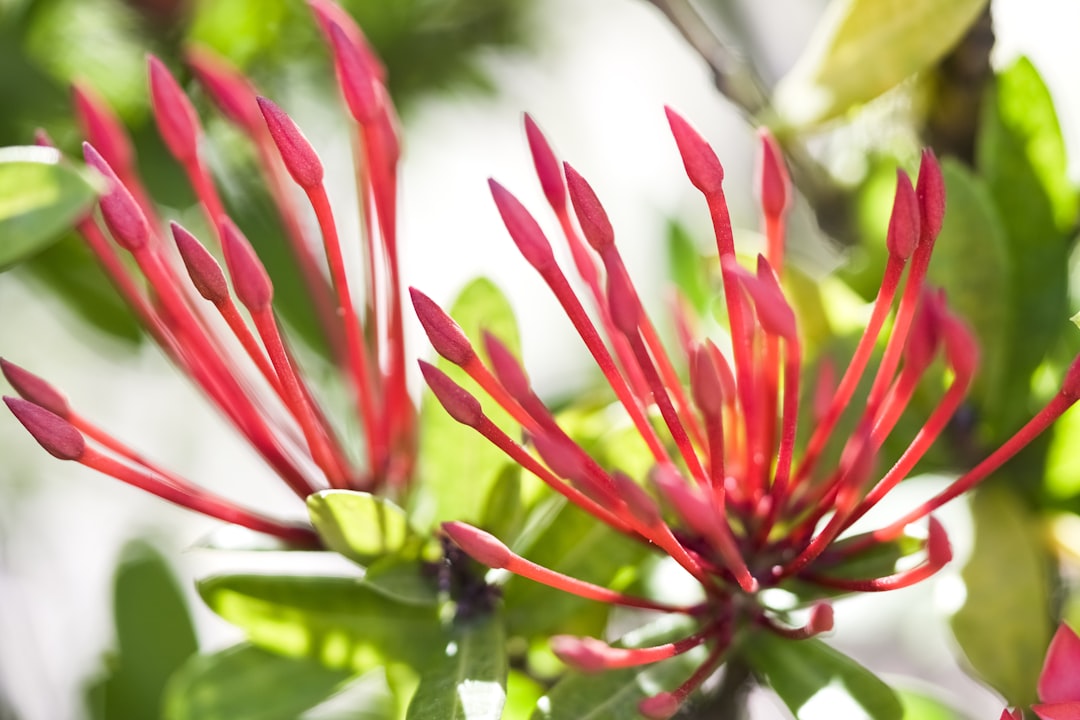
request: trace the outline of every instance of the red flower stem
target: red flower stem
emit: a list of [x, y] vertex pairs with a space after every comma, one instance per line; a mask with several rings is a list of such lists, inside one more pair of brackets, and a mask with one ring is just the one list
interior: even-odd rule
[[872, 579], [855, 579], [833, 578], [821, 575], [805, 575], [801, 578], [815, 584], [850, 592], [881, 592], [899, 589], [914, 585], [932, 576], [941, 569], [942, 565], [934, 564], [927, 559], [915, 567], [885, 577]]
[[675, 606], [642, 598], [631, 596], [571, 577], [539, 565], [511, 552], [503, 567], [507, 571], [551, 587], [591, 600], [628, 607], [670, 613], [691, 614], [691, 608]]
[[188, 162], [182, 163], [190, 183], [206, 214], [210, 226], [217, 234], [219, 224], [226, 216], [223, 204], [212, 180], [198, 153], [195, 153]]
[[1008, 461], [1035, 438], [1047, 429], [1050, 425], [1076, 402], [1077, 397], [1059, 391], [1051, 401], [1009, 439], [975, 467], [948, 486], [945, 490], [903, 516], [889, 525], [873, 533], [871, 542], [883, 542], [891, 540], [901, 535], [907, 525], [927, 515], [951, 500], [968, 491]]
[[293, 545], [313, 548], [321, 546], [318, 537], [310, 528], [293, 525], [246, 510], [220, 497], [204, 492], [196, 494], [180, 489], [153, 476], [119, 462], [87, 446], [78, 462], [88, 467], [173, 503], [211, 517], [277, 537]]
[[571, 252], [571, 255], [578, 273], [590, 291], [602, 325], [630, 387], [641, 402], [648, 402], [649, 392], [647, 384], [624, 337], [614, 326], [601, 285], [597, 264], [574, 228], [565, 204], [555, 211]]
[[299, 425], [315, 462], [324, 471], [330, 486], [341, 489], [348, 488], [349, 472], [342, 451], [332, 448], [328, 439], [329, 431], [320, 425], [309, 401], [310, 395], [298, 376], [286, 350], [272, 312], [268, 307], [252, 312], [253, 320], [280, 381], [287, 407]]
[[[658, 369], [662, 384], [674, 399], [674, 404], [678, 409], [678, 415], [685, 420], [685, 426], [695, 445], [702, 447], [705, 442], [704, 434], [683, 388], [682, 382], [674, 368], [654, 326], [641, 304], [633, 283], [629, 281], [629, 275], [617, 247], [612, 243], [606, 247], [601, 257], [608, 273], [620, 273], [628, 278], [627, 286], [642, 310], [638, 315], [639, 330]], [[642, 368], [646, 376], [650, 373]], [[651, 381], [645, 380], [651, 387]]]
[[783, 215], [777, 215], [763, 214], [764, 231], [766, 238], [766, 257], [778, 275], [782, 275], [784, 263], [784, 254], [785, 220]]
[[171, 276], [163, 262], [146, 247], [133, 253], [137, 262], [150, 283], [159, 293], [164, 307], [169, 314], [172, 331], [179, 336], [175, 344], [181, 364], [249, 440], [280, 473], [293, 490], [302, 498], [314, 492], [314, 487], [300, 474], [296, 472], [291, 462], [282, 465], [278, 462], [286, 457], [279, 449], [272, 431], [263, 420], [263, 414], [247, 396], [235, 377], [224, 365], [223, 356], [213, 344], [177, 289], [176, 279]]
[[781, 418], [781, 436], [773, 484], [769, 493], [770, 501], [764, 522], [760, 524], [754, 540], [759, 547], [766, 542], [771, 531], [780, 515], [781, 509], [786, 505], [789, 495], [798, 420], [801, 365], [801, 348], [796, 340], [785, 341], [785, 352], [783, 406]]
[[533, 474], [554, 490], [571, 502], [613, 528], [617, 531], [630, 534], [632, 530], [627, 522], [558, 477], [538, 461], [527, 451], [493, 423], [487, 416], [483, 415], [479, 423], [474, 429], [502, 451], [515, 462]]
[[652, 361], [640, 335], [625, 334], [648, 383], [656, 403], [686, 466], [697, 482], [704, 485], [708, 483], [708, 475], [697, 454], [673, 404], [662, 379]]
[[343, 312], [350, 373], [360, 415], [364, 420], [364, 433], [367, 447], [369, 467], [376, 476], [380, 476], [384, 470], [387, 451], [385, 429], [378, 421], [379, 415], [376, 410], [375, 390], [373, 386], [372, 365], [361, 327], [353, 302], [336, 227], [324, 186], [320, 184], [307, 192], [322, 233], [334, 287]]
[[884, 274], [882, 284], [875, 299], [871, 316], [852, 358], [836, 390], [825, 414], [817, 424], [808, 442], [795, 475], [795, 483], [799, 484], [811, 474], [843, 412], [848, 406], [872, 354], [874, 347], [893, 302], [906, 262], [896, 255], [890, 255]]
[[646, 443], [655, 460], [659, 463], [670, 462], [670, 457], [652, 426], [643, 409], [633, 394], [627, 381], [619, 372], [611, 356], [566, 278], [556, 265], [542, 275], [560, 303], [618, 398], [628, 413], [635, 427]]
[[966, 396], [972, 378], [955, 379], [912, 442], [893, 466], [870, 491], [851, 514], [845, 523], [845, 529], [859, 519], [899, 483], [903, 480], [934, 443]]
[[712, 649], [706, 659], [684, 683], [674, 690], [670, 694], [680, 705], [715, 672], [722, 662], [729, 646], [728, 642], [718, 642], [717, 646]]
[[256, 366], [260, 373], [283, 401], [288, 405], [284, 389], [269, 361], [245, 322], [234, 302], [230, 296], [215, 305], [232, 332], [244, 349], [248, 356]]
[[529, 432], [538, 432], [540, 428], [538, 423], [503, 387], [489, 370], [480, 360], [475, 354], [460, 367], [504, 410], [508, 413]]

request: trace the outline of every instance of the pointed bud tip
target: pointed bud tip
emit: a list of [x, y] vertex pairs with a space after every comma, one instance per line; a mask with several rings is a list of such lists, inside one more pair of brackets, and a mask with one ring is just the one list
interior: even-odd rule
[[252, 314], [268, 310], [273, 300], [273, 285], [262, 262], [258, 257], [250, 243], [237, 226], [229, 218], [224, 218], [219, 224], [223, 252], [237, 298]]
[[474, 359], [476, 353], [461, 327], [430, 298], [414, 287], [410, 287], [409, 291], [414, 310], [433, 347], [443, 357], [460, 367]]
[[502, 341], [486, 329], [483, 333], [483, 343], [493, 371], [497, 379], [512, 397], [520, 402], [531, 395], [531, 385], [527, 374], [516, 356]]
[[483, 419], [483, 414], [479, 401], [456, 383], [448, 375], [431, 364], [419, 359], [418, 363], [423, 376], [436, 398], [452, 418], [469, 427], [477, 427]]
[[41, 407], [62, 418], [67, 418], [70, 413], [70, 407], [65, 397], [48, 382], [27, 370], [0, 357], [0, 370], [11, 386], [21, 398], [33, 404]]
[[942, 227], [946, 210], [946, 188], [940, 165], [931, 149], [927, 148], [922, 153], [920, 168], [916, 188], [922, 232], [922, 238], [929, 241], [937, 237]]
[[176, 222], [170, 222], [170, 229], [182, 260], [195, 287], [202, 297], [215, 305], [225, 302], [228, 297], [228, 285], [221, 267], [213, 256], [197, 238]]
[[82, 434], [68, 421], [44, 408], [26, 400], [6, 396], [2, 399], [11, 412], [34, 438], [48, 453], [61, 460], [79, 460], [85, 452], [85, 441]]
[[763, 128], [758, 131], [761, 151], [759, 188], [762, 209], [768, 217], [781, 217], [788, 206], [790, 193], [790, 181], [782, 153], [775, 139], [767, 129]]
[[160, 135], [173, 156], [181, 163], [189, 162], [196, 157], [201, 129], [193, 106], [174, 77], [162, 61], [152, 54], [147, 54], [148, 73], [153, 111]]
[[639, 702], [638, 707], [639, 712], [649, 720], [667, 720], [676, 714], [681, 704], [672, 692], [662, 692]]
[[512, 554], [508, 547], [491, 534], [465, 523], [455, 521], [445, 522], [441, 526], [444, 533], [467, 554], [475, 560], [489, 567], [497, 569], [505, 567], [510, 561]]
[[555, 260], [550, 244], [535, 220], [518, 199], [496, 180], [489, 178], [488, 183], [491, 194], [505, 226], [512, 239], [522, 255], [537, 271], [543, 273], [555, 266]]
[[537, 176], [544, 194], [549, 204], [557, 213], [565, 209], [566, 205], [566, 187], [557, 157], [543, 133], [529, 114], [524, 113], [524, 125], [528, 144]]
[[98, 203], [104, 220], [117, 243], [126, 249], [133, 252], [146, 246], [150, 237], [150, 226], [143, 212], [128, 189], [121, 181], [111, 166], [91, 143], [83, 142], [83, 154], [86, 162], [105, 177], [109, 184], [109, 191], [100, 196]]
[[323, 166], [313, 147], [293, 120], [285, 111], [272, 101], [259, 95], [256, 100], [272, 138], [279, 151], [286, 168], [297, 184], [307, 191], [321, 186], [324, 175]]
[[918, 197], [909, 177], [905, 171], [897, 168], [897, 181], [892, 211], [889, 223], [886, 242], [888, 250], [892, 255], [905, 260], [911, 255], [919, 241], [921, 230]]
[[933, 567], [939, 568], [951, 561], [953, 555], [950, 541], [944, 528], [935, 517], [930, 516], [928, 520], [929, 525], [927, 541], [927, 563]]
[[608, 216], [599, 199], [587, 181], [568, 162], [563, 165], [572, 204], [585, 238], [592, 248], [601, 254], [614, 244], [614, 231]]
[[686, 172], [692, 184], [707, 196], [721, 192], [724, 176], [723, 168], [713, 149], [690, 124], [670, 107], [665, 107], [665, 112], [673, 135], [684, 164]]
[[606, 657], [611, 649], [606, 643], [591, 637], [579, 637], [567, 635], [555, 635], [550, 638], [549, 645], [553, 653], [564, 663], [582, 672], [589, 673], [598, 673], [609, 669]]

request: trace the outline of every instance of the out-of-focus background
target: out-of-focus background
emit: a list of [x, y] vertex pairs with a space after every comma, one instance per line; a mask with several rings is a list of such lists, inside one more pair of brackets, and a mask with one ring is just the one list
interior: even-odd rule
[[[669, 104], [693, 122], [715, 146], [726, 169], [726, 185], [735, 225], [750, 239], [758, 221], [752, 194], [755, 131], [717, 90], [705, 64], [657, 9], [643, 0], [534, 0], [530, 2], [413, 0], [366, 4], [384, 23], [367, 29], [388, 62], [404, 120], [401, 226], [404, 277], [440, 302], [447, 302], [471, 277], [487, 275], [509, 295], [522, 328], [524, 360], [538, 388], [552, 397], [566, 396], [595, 379], [584, 351], [549, 294], [506, 237], [485, 186], [492, 175], [536, 209], [544, 206], [522, 131], [522, 111], [532, 113], [560, 154], [588, 178], [608, 209], [632, 273], [653, 308], [665, 308], [667, 227], [674, 217], [704, 244], [709, 222], [699, 196], [686, 180], [662, 111]], [[84, 689], [102, 674], [115, 639], [111, 587], [123, 545], [134, 537], [146, 538], [176, 564], [182, 583], [220, 566], [258, 567], [258, 554], [231, 557], [197, 548], [218, 525], [40, 451], [12, 417], [0, 412], [0, 718], [39, 720], [88, 717]], [[300, 2], [121, 2], [117, 0], [0, 1], [0, 145], [29, 144], [34, 124], [44, 125], [68, 148], [73, 137], [64, 79], [81, 75], [107, 95], [141, 139], [153, 133], [145, 102], [143, 52], [173, 53], [186, 34], [211, 43], [245, 63], [258, 82], [297, 119], [329, 164], [336, 207], [348, 208], [352, 196], [344, 127], [330, 97], [326, 53], [317, 50]], [[56, 288], [83, 284], [82, 265], [59, 247], [45, 264], [0, 275], [0, 355], [37, 372], [64, 390], [79, 411], [170, 468], [233, 497], [256, 498], [265, 509], [296, 513], [285, 491], [150, 342], [139, 342], [95, 286], [75, 299], [105, 330], [80, 315]], [[835, 642], [876, 670], [925, 677], [974, 717], [996, 717], [1002, 700], [964, 676], [941, 617], [959, 603], [955, 569], [919, 588], [840, 606]], [[1069, 177], [1080, 182], [1080, 48], [1075, 41], [1080, 5], [1066, 0], [993, 0], [993, 65], [1003, 67], [1024, 54], [1034, 63], [1053, 96], [1069, 156]], [[826, 4], [821, 0], [716, 1], [717, 19], [753, 57], [766, 84], [774, 82], [797, 60]], [[799, 205], [791, 239], [814, 273], [844, 262], [844, 253], [829, 251], [804, 203]], [[199, 638], [206, 647], [225, 646], [237, 633], [206, 610], [190, 592]], [[970, 524], [961, 503], [943, 518], [958, 550], [957, 569], [970, 542]], [[149, 181], [169, 205], [186, 201], [168, 163]], [[429, 355], [417, 325], [409, 323], [411, 354]], [[762, 718], [781, 712], [764, 694], [753, 706]], [[338, 210], [347, 227], [354, 213]]]

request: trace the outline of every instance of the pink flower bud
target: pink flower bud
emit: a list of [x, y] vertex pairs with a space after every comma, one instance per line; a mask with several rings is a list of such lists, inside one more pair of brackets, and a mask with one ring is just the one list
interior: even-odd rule
[[196, 46], [188, 49], [185, 54], [185, 58], [198, 80], [215, 105], [230, 121], [252, 133], [262, 122], [262, 116], [257, 103], [254, 88], [249, 81], [226, 61], [207, 49]]
[[767, 129], [763, 128], [758, 131], [761, 151], [759, 187], [760, 193], [760, 202], [765, 215], [772, 217], [780, 217], [784, 212], [789, 202], [790, 182], [783, 155], [775, 139]]
[[170, 226], [176, 245], [193, 284], [201, 296], [216, 306], [228, 299], [228, 285], [224, 274], [216, 259], [191, 233], [174, 221]]
[[979, 345], [972, 332], [962, 320], [947, 311], [942, 318], [942, 334], [946, 354], [952, 367], [958, 376], [965, 377], [971, 377], [975, 372], [979, 363]]
[[48, 453], [61, 460], [79, 460], [85, 452], [85, 441], [82, 435], [71, 423], [43, 407], [22, 399], [4, 396], [3, 400], [11, 412], [34, 438]]
[[919, 240], [920, 230], [919, 203], [909, 177], [902, 169], [897, 169], [897, 182], [893, 206], [887, 233], [887, 248], [892, 255], [906, 260], [914, 250]]
[[927, 542], [927, 561], [930, 566], [936, 568], [942, 567], [952, 559], [952, 549], [946, 531], [939, 521], [931, 515], [928, 519], [929, 524]]
[[571, 200], [580, 225], [587, 241], [597, 252], [602, 253], [614, 243], [614, 232], [607, 214], [592, 188], [583, 177], [567, 163], [563, 163]]
[[1077, 682], [1080, 677], [1080, 637], [1067, 625], [1063, 623], [1058, 628], [1050, 643], [1043, 668], [1038, 681], [1038, 694], [1043, 703], [1080, 703], [1080, 687]]
[[671, 130], [683, 160], [686, 172], [692, 184], [707, 196], [721, 192], [724, 175], [722, 166], [711, 146], [691, 127], [689, 123], [668, 106], [665, 110]]
[[273, 287], [265, 268], [247, 239], [231, 220], [225, 218], [220, 223], [222, 247], [226, 263], [238, 300], [253, 313], [261, 312], [269, 308], [273, 298]]
[[469, 340], [460, 326], [431, 299], [416, 288], [410, 287], [409, 292], [416, 314], [434, 349], [443, 357], [460, 367], [475, 358], [475, 352]]
[[607, 297], [612, 320], [618, 330], [631, 338], [637, 335], [642, 311], [638, 300], [625, 273], [620, 271], [609, 273], [607, 280]]
[[350, 113], [359, 124], [367, 125], [377, 120], [380, 114], [380, 101], [377, 85], [378, 81], [369, 60], [359, 48], [349, 40], [344, 30], [336, 23], [330, 22], [327, 26], [334, 56], [338, 82]]
[[541, 131], [530, 116], [526, 112], [524, 119], [526, 135], [536, 172], [543, 191], [548, 202], [557, 213], [566, 207], [566, 188], [558, 161], [552, 149]]
[[491, 193], [504, 224], [523, 257], [538, 271], [543, 273], [555, 266], [555, 260], [549, 242], [533, 217], [513, 195], [494, 179], [488, 180]]
[[75, 83], [72, 88], [75, 114], [84, 137], [98, 149], [109, 165], [123, 173], [129, 172], [133, 166], [134, 153], [130, 139], [122, 124], [95, 91], [80, 83]]
[[637, 483], [624, 473], [616, 471], [612, 475], [616, 492], [625, 503], [627, 509], [640, 524], [647, 528], [657, 526], [663, 521], [659, 508], [653, 498]]
[[941, 229], [946, 211], [946, 190], [944, 180], [939, 164], [931, 149], [925, 149], [922, 154], [921, 164], [916, 186], [916, 191], [919, 207], [919, 216], [921, 220], [922, 236], [924, 240], [936, 238]]
[[146, 245], [150, 237], [150, 228], [146, 217], [129, 190], [122, 183], [112, 168], [91, 144], [83, 143], [84, 157], [88, 165], [104, 175], [109, 183], [109, 191], [99, 198], [99, 206], [104, 220], [117, 243], [129, 251], [139, 250]]
[[266, 98], [258, 97], [257, 102], [265, 120], [272, 138], [280, 153], [286, 168], [297, 184], [306, 190], [317, 188], [322, 182], [324, 172], [322, 164], [310, 143], [292, 119], [278, 106]]
[[70, 413], [70, 408], [65, 397], [48, 382], [36, 375], [0, 357], [0, 370], [15, 391], [25, 400], [41, 407], [62, 418], [67, 418]]
[[456, 383], [443, 372], [430, 363], [420, 360], [419, 365], [425, 380], [436, 398], [448, 413], [457, 421], [463, 424], [474, 428], [478, 426], [483, 418], [483, 414], [479, 401]]
[[722, 411], [724, 397], [723, 384], [708, 349], [702, 344], [693, 349], [690, 359], [690, 379], [692, 396], [696, 405], [706, 417], [717, 417]]
[[486, 330], [483, 334], [483, 342], [495, 376], [511, 396], [520, 401], [531, 394], [531, 390], [529, 378], [518, 360], [505, 344]]
[[597, 639], [589, 637], [578, 637], [566, 635], [555, 635], [550, 638], [549, 644], [552, 651], [558, 658], [571, 667], [586, 673], [597, 673], [609, 669], [608, 657], [613, 649], [607, 644]]
[[831, 631], [834, 626], [834, 611], [832, 605], [826, 602], [818, 602], [812, 607], [809, 619], [807, 625], [807, 630], [810, 635], [817, 635], [822, 633]]
[[147, 59], [151, 96], [155, 119], [161, 136], [172, 155], [181, 163], [186, 163], [196, 157], [201, 132], [195, 110], [175, 79], [161, 61], [153, 55], [148, 55]]
[[444, 522], [441, 527], [444, 532], [468, 555], [482, 564], [497, 569], [505, 567], [512, 557], [511, 550], [494, 536], [482, 530], [461, 522]]
[[671, 692], [661, 692], [656, 695], [641, 701], [638, 705], [639, 712], [649, 720], [666, 720], [674, 715], [678, 711], [680, 704], [679, 700]]

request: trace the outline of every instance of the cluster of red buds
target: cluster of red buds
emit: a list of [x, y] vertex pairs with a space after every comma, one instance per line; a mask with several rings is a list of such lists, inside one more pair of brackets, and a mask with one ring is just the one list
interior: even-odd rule
[[[702, 599], [682, 605], [631, 596], [569, 577], [531, 562], [482, 529], [458, 521], [443, 524], [444, 532], [477, 561], [598, 602], [693, 617], [697, 632], [675, 642], [649, 648], [619, 649], [594, 638], [555, 637], [552, 648], [567, 664], [590, 672], [648, 664], [706, 645], [707, 659], [679, 688], [644, 699], [639, 710], [649, 718], [668, 718], [724, 661], [735, 629], [752, 624], [789, 638], [805, 638], [833, 628], [831, 606], [815, 603], [804, 626], [791, 627], [785, 611], [770, 608], [763, 590], [808, 583], [828, 591], [875, 592], [907, 587], [932, 575], [951, 559], [950, 542], [932, 513], [994, 472], [1080, 397], [1080, 362], [1073, 363], [1059, 393], [1007, 442], [941, 492], [877, 530], [853, 535], [851, 526], [909, 475], [962, 404], [978, 365], [978, 346], [964, 322], [948, 310], [942, 293], [926, 288], [925, 275], [946, 208], [943, 178], [932, 153], [924, 152], [916, 185], [900, 170], [887, 238], [888, 260], [872, 313], [848, 367], [838, 382], [826, 369], [815, 380], [807, 442], [797, 447], [804, 365], [796, 318], [781, 285], [789, 180], [775, 141], [763, 133], [759, 192], [767, 245], [752, 271], [737, 262], [720, 163], [712, 148], [683, 118], [669, 109], [666, 116], [690, 181], [705, 197], [714, 228], [730, 336], [723, 349], [709, 337], [696, 338], [688, 311], [678, 317], [679, 348], [688, 368], [688, 388], [645, 312], [616, 245], [612, 225], [591, 186], [568, 164], [560, 164], [535, 124], [526, 117], [526, 131], [539, 181], [558, 221], [588, 298], [579, 298], [536, 220], [510, 192], [492, 179], [492, 197], [512, 240], [553, 292], [591, 354], [654, 461], [647, 481], [601, 465], [568, 435], [532, 388], [520, 361], [493, 335], [484, 337], [487, 365], [451, 317], [420, 292], [412, 289], [413, 305], [436, 351], [464, 370], [522, 429], [519, 441], [492, 422], [478, 399], [431, 364], [420, 363], [428, 385], [450, 415], [476, 431], [566, 499], [615, 530], [663, 552], [701, 585]], [[923, 377], [939, 357], [946, 367], [947, 386], [914, 439], [891, 467], [880, 473], [875, 462]], [[902, 535], [923, 518], [928, 524], [921, 563], [877, 577], [853, 578], [836, 568]], [[856, 399], [856, 388], [883, 345], [867, 397]], [[842, 415], [857, 414], [854, 432], [835, 438]], [[835, 467], [822, 462], [830, 442], [841, 447]]]
[[[112, 282], [169, 358], [185, 372], [272, 469], [301, 499], [325, 487], [402, 492], [412, 476], [415, 448], [415, 411], [406, 386], [396, 220], [397, 169], [400, 152], [397, 117], [385, 88], [385, 71], [352, 18], [329, 0], [310, 0], [311, 9], [332, 53], [338, 84], [352, 120], [362, 234], [363, 287], [346, 270], [352, 243], [341, 240], [327, 194], [322, 163], [294, 121], [278, 105], [260, 96], [239, 72], [205, 49], [193, 48], [186, 56], [191, 70], [219, 111], [251, 141], [337, 367], [350, 390], [365, 443], [361, 451], [346, 446], [298, 367], [273, 308], [274, 287], [259, 257], [226, 211], [203, 154], [204, 134], [192, 103], [160, 60], [149, 56], [149, 85], [155, 120], [166, 147], [184, 170], [204, 215], [209, 244], [225, 258], [224, 270], [206, 244], [178, 223], [163, 224], [137, 173], [131, 142], [117, 119], [89, 87], [74, 87], [75, 110], [86, 139], [83, 157], [108, 182], [95, 213], [88, 214], [76, 226]], [[48, 382], [3, 359], [2, 371], [21, 398], [3, 398], [10, 410], [48, 453], [77, 462], [198, 512], [307, 546], [317, 542], [312, 530], [255, 513], [153, 463], [79, 414]], [[319, 231], [308, 229], [298, 187], [306, 197]], [[52, 144], [42, 133], [38, 143]]]

